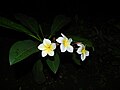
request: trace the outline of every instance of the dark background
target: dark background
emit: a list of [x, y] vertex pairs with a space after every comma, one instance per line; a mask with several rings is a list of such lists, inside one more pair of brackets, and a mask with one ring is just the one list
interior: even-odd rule
[[36, 0], [32, 1], [34, 0], [29, 1], [25, 0], [11, 1], [13, 0], [7, 1], [9, 0], [3, 0], [5, 1], [1, 1], [0, 6], [0, 8], [1, 14], [10, 15], [17, 13], [24, 13], [33, 15], [38, 17], [47, 18], [48, 16], [51, 17], [49, 16], [54, 16], [58, 14], [62, 14], [71, 15], [79, 14], [80, 16], [92, 18], [93, 19], [97, 17], [101, 18], [102, 17], [106, 18], [109, 17], [114, 17], [119, 16], [119, 7], [120, 9], [119, 3], [115, 2], [98, 2], [100, 1], [96, 2], [84, 2], [77, 0], [69, 0], [71, 1], [65, 0], [66, 1], [60, 0], [56, 1], [50, 0], [51, 1], [45, 0]]
[[[12, 67], [9, 66], [9, 63], [8, 58], [9, 52], [8, 52], [11, 46], [15, 41], [20, 40], [27, 38], [27, 36], [25, 35], [21, 35], [21, 33], [18, 33], [14, 31], [9, 31], [9, 29], [7, 29], [0, 27], [1, 31], [0, 34], [1, 38], [0, 47], [0, 57], [2, 57], [0, 63], [0, 90], [51, 90], [49, 89], [57, 90], [66, 89], [66, 88], [70, 90], [70, 88], [73, 90], [101, 90], [105, 88], [107, 90], [119, 90], [120, 69], [120, 65], [119, 58], [114, 57], [114, 54], [111, 54], [112, 46], [117, 47], [119, 47], [120, 44], [119, 39], [119, 29], [116, 29], [107, 25], [102, 29], [104, 30], [99, 29], [100, 25], [110, 20], [120, 20], [120, 16], [119, 11], [120, 13], [120, 7], [119, 3], [107, 2], [88, 2], [84, 3], [78, 0], [71, 1], [71, 0], [67, 1], [63, 1], [61, 0], [57, 1], [45, 0], [31, 0], [27, 1], [23, 0], [15, 1], [11, 1], [3, 0], [5, 1], [0, 1], [0, 16], [6, 17], [14, 20], [14, 14], [18, 13], [22, 13], [33, 17], [41, 22], [51, 22], [56, 15], [62, 14], [70, 17], [74, 17], [77, 14], [79, 17], [84, 19], [87, 23], [87, 24], [90, 23], [90, 25], [98, 25], [98, 31], [103, 33], [102, 34], [102, 35], [98, 33], [98, 35], [92, 35], [91, 31], [88, 31], [93, 29], [89, 29], [85, 32], [88, 38], [92, 39], [95, 46], [95, 50], [93, 53], [91, 49], [91, 55], [88, 59], [92, 61], [87, 61], [83, 62], [81, 66], [79, 68], [72, 64], [67, 61], [61, 65], [61, 67], [60, 74], [56, 76], [57, 78], [53, 79], [54, 75], [52, 74], [47, 73], [46, 77], [47, 76], [49, 76], [49, 78], [46, 85], [46, 83], [45, 83], [41, 85], [36, 84], [32, 79], [31, 72], [31, 67], [30, 64], [32, 63], [27, 60], [24, 62], [16, 65]], [[33, 59], [34, 57], [35, 56], [28, 58], [29, 59]]]

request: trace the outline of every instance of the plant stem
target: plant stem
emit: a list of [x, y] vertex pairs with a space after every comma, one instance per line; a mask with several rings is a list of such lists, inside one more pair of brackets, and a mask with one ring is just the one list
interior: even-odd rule
[[37, 38], [37, 37], [33, 35], [29, 35], [32, 37], [36, 39], [37, 39], [37, 40], [42, 42], [41, 38]]
[[44, 36], [41, 25], [39, 24], [40, 31], [42, 35], [43, 39], [44, 37]]

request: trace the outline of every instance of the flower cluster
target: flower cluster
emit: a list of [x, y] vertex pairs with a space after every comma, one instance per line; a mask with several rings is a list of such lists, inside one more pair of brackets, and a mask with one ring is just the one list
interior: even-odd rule
[[[38, 49], [41, 50], [42, 50], [42, 57], [44, 57], [48, 55], [50, 56], [54, 56], [54, 51], [56, 48], [57, 44], [56, 43], [52, 43], [49, 39], [44, 38], [43, 43], [38, 46]], [[72, 45], [71, 46], [72, 40], [71, 38], [68, 39], [65, 35], [61, 33], [62, 36], [57, 38], [56, 40], [58, 44], [59, 43], [60, 44], [60, 48], [61, 52], [63, 52], [67, 51], [71, 53], [73, 53], [74, 49]], [[81, 43], [77, 43], [78, 48], [76, 52], [81, 55], [81, 60], [84, 61], [87, 55], [88, 57], [89, 55], [89, 50], [88, 52], [85, 48], [85, 45]]]

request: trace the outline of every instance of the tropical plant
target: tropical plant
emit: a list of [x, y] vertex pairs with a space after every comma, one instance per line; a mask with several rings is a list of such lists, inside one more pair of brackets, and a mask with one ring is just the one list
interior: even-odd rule
[[[21, 24], [15, 22], [3, 17], [0, 17], [0, 26], [3, 27], [25, 33], [26, 34], [35, 39], [31, 40], [26, 40], [15, 42], [10, 49], [9, 54], [9, 61], [10, 65], [12, 65], [24, 60], [31, 55], [35, 53], [41, 53], [39, 60], [37, 60], [34, 64], [33, 69], [34, 75], [36, 79], [34, 79], [38, 82], [40, 82], [40, 79], [43, 83], [45, 80], [43, 79], [45, 79], [43, 71], [43, 63], [40, 61], [45, 60], [46, 60], [46, 62], [49, 67], [54, 74], [56, 74], [58, 70], [60, 63], [60, 53], [63, 53], [67, 51], [67, 52], [72, 53], [72, 58], [76, 64], [80, 65], [80, 58], [83, 62], [85, 60], [86, 56], [89, 56], [89, 51], [85, 49], [87, 48], [85, 47], [93, 47], [92, 42], [87, 39], [83, 38], [79, 36], [73, 35], [69, 35], [70, 38], [66, 37], [67, 34], [65, 35], [60, 31], [63, 27], [71, 22], [71, 20], [70, 18], [63, 15], [59, 15], [55, 17], [52, 24], [49, 35], [44, 34], [43, 31], [42, 27], [34, 18], [27, 16], [23, 14], [19, 14], [15, 15], [15, 18], [20, 21]], [[55, 35], [59, 33], [58, 32], [62, 33], [60, 37], [59, 37]], [[57, 48], [58, 47], [60, 48]], [[79, 56], [81, 57], [78, 57]]]

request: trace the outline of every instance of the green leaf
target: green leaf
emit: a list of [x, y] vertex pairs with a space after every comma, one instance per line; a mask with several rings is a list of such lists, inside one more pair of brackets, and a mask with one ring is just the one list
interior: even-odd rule
[[28, 28], [33, 32], [38, 35], [39, 35], [39, 25], [35, 19], [31, 17], [29, 17], [23, 14], [19, 14], [15, 15], [15, 16], [17, 20], [18, 20], [24, 25]]
[[73, 41], [77, 42], [81, 42], [87, 46], [88, 47], [92, 47], [92, 48], [94, 52], [94, 48], [92, 43], [91, 40], [90, 40], [83, 38], [82, 38], [78, 36], [70, 36], [73, 40]]
[[81, 65], [80, 61], [80, 57], [78, 60], [76, 53], [73, 53], [73, 54], [72, 58], [74, 62], [78, 65]]
[[0, 26], [11, 29], [21, 32], [23, 32], [29, 35], [33, 35], [30, 31], [23, 26], [12, 21], [6, 18], [2, 17], [0, 17]]
[[37, 48], [37, 44], [31, 40], [25, 40], [23, 41], [19, 41], [12, 45], [12, 46], [9, 53], [9, 59], [10, 65], [12, 65], [23, 60], [32, 54], [38, 52], [39, 50]]
[[33, 75], [35, 82], [37, 82], [39, 84], [43, 83], [43, 81], [44, 83], [46, 79], [45, 78], [43, 71], [43, 65], [41, 61], [42, 60], [37, 60], [34, 65], [33, 68], [32, 73], [33, 71]]
[[56, 74], [57, 71], [60, 63], [60, 59], [58, 54], [56, 53], [55, 57], [54, 55], [54, 60], [47, 59], [46, 61], [50, 69]]
[[58, 31], [64, 26], [70, 22], [70, 18], [66, 17], [62, 15], [57, 15], [59, 16], [56, 16], [53, 22], [51, 29], [51, 35], [53, 35]]

